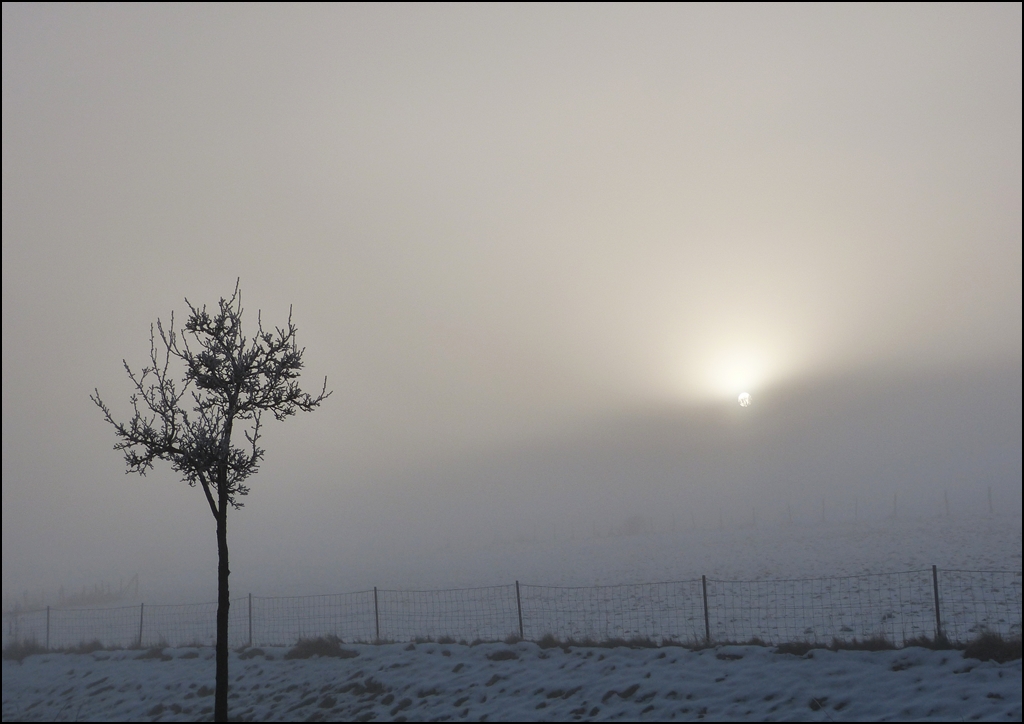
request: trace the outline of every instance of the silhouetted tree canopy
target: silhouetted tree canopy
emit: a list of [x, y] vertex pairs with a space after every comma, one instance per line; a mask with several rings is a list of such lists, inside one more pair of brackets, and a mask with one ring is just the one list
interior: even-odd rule
[[[329, 396], [326, 377], [321, 392], [314, 396], [301, 390], [297, 381], [303, 365], [304, 348], [298, 348], [290, 309], [287, 325], [267, 332], [258, 315], [257, 330], [251, 338], [242, 333], [241, 291], [238, 282], [230, 299], [222, 298], [213, 314], [186, 301], [190, 313], [182, 330], [176, 330], [173, 313], [166, 329], [159, 319], [150, 331], [150, 363], [136, 373], [125, 360], [124, 367], [135, 389], [130, 399], [134, 414], [127, 423], [118, 422], [95, 389], [91, 398], [114, 429], [118, 441], [113, 448], [124, 454], [128, 473], [146, 474], [158, 459], [166, 461], [191, 486], [201, 486], [217, 524], [218, 553], [217, 676], [215, 720], [227, 721], [228, 565], [226, 525], [227, 507], [241, 508], [240, 498], [250, 491], [244, 482], [258, 471], [265, 452], [259, 444], [263, 414], [269, 413], [280, 421], [300, 411], [312, 411]], [[238, 422], [247, 444], [231, 443]]]

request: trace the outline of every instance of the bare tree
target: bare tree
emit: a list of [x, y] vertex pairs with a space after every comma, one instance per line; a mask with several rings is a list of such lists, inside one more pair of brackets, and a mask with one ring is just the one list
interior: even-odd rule
[[[300, 411], [312, 411], [329, 396], [326, 377], [321, 391], [316, 397], [302, 391], [297, 382], [304, 352], [296, 343], [296, 328], [289, 313], [287, 326], [265, 332], [260, 318], [255, 336], [248, 338], [243, 334], [241, 296], [238, 282], [230, 299], [220, 299], [217, 311], [213, 314], [186, 301], [190, 313], [182, 331], [176, 330], [173, 313], [167, 329], [159, 320], [151, 331], [150, 363], [136, 374], [125, 360], [124, 367], [135, 389], [130, 399], [134, 413], [128, 423], [117, 422], [96, 389], [91, 398], [114, 429], [118, 442], [113, 448], [124, 453], [128, 473], [146, 474], [158, 459], [168, 461], [190, 486], [201, 486], [216, 522], [218, 554], [218, 588], [215, 721], [228, 721], [228, 618], [229, 608], [227, 526], [227, 509], [243, 507], [239, 499], [250, 492], [244, 481], [257, 472], [265, 451], [259, 445], [263, 413], [270, 413], [280, 421]], [[242, 429], [246, 443], [240, 447], [231, 444], [237, 426]], [[171, 369], [184, 364], [184, 372], [179, 383]]]

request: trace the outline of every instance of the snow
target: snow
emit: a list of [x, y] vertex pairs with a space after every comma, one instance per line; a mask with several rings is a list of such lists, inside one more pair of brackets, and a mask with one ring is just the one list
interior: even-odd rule
[[[768, 647], [724, 646], [697, 651], [676, 647], [656, 649], [601, 648], [543, 649], [533, 642], [513, 644], [426, 644], [346, 645], [357, 657], [285, 660], [286, 647], [263, 646], [259, 655], [231, 653], [232, 716], [252, 720], [336, 719], [436, 719], [469, 720], [660, 719], [833, 720], [856, 719], [1021, 720], [1021, 661], [1000, 664], [964, 659], [960, 652], [912, 648], [882, 652], [814, 650], [806, 657], [778, 654]], [[912, 569], [950, 568], [1021, 570], [1021, 529], [1018, 517], [1007, 519], [945, 519], [809, 526], [787, 531], [775, 525], [727, 530], [662, 530], [636, 535], [524, 540], [489, 549], [426, 551], [387, 573], [400, 588], [469, 585], [523, 578], [525, 584], [587, 585], [691, 578], [703, 573], [719, 578], [772, 579], [863, 574]], [[3, 720], [195, 720], [212, 716], [214, 674], [212, 647], [164, 648], [162, 656], [143, 658], [139, 650], [98, 651], [91, 654], [51, 653], [3, 663]], [[146, 603], [147, 634], [160, 635], [162, 607]], [[102, 634], [103, 630], [81, 629], [60, 645], [73, 645]], [[138, 633], [138, 606], [126, 610], [126, 631]], [[294, 643], [294, 632], [282, 631], [262, 642]], [[429, 635], [424, 619], [417, 618], [410, 635]], [[212, 625], [212, 604], [193, 611]], [[191, 634], [181, 644], [205, 639]]]
[[[459, 537], [458, 529], [450, 531], [450, 537], [402, 544], [388, 539], [385, 533], [341, 550], [319, 539], [302, 551], [283, 547], [246, 563], [243, 550], [232, 567], [232, 589], [237, 595], [278, 596], [325, 594], [372, 589], [432, 590], [522, 583], [552, 586], [596, 586], [699, 579], [702, 575], [721, 580], [788, 579], [827, 576], [846, 576], [932, 568], [970, 570], [1022, 570], [1022, 530], [1019, 510], [993, 516], [961, 514], [947, 517], [835, 520], [831, 509], [825, 522], [818, 513], [809, 520], [794, 513], [794, 524], [760, 518], [756, 526], [747, 518], [739, 524], [718, 529], [718, 519], [650, 519], [650, 526], [635, 534], [615, 534], [616, 525], [570, 525], [549, 529], [524, 527], [524, 535], [514, 538]], [[216, 588], [191, 598], [184, 583], [180, 588], [145, 594], [147, 603], [214, 600]]]
[[[518, 631], [517, 601], [521, 600], [525, 639], [536, 640], [549, 633], [574, 640], [643, 637], [692, 641], [705, 638], [701, 575], [706, 574], [712, 641], [746, 641], [755, 636], [771, 643], [884, 635], [897, 644], [915, 636], [934, 636], [935, 620], [931, 564], [938, 564], [944, 634], [963, 643], [983, 629], [1020, 635], [1021, 527], [1017, 516], [904, 520], [783, 528], [776, 525], [722, 530], [661, 530], [641, 534], [550, 540], [524, 540], [499, 550], [454, 546], [448, 551], [424, 551], [404, 562], [422, 564], [403, 581], [399, 567], [379, 575], [394, 587], [378, 589], [379, 616], [375, 615], [373, 587], [346, 590], [340, 580], [321, 570], [325, 583], [279, 587], [265, 566], [255, 567], [269, 579], [250, 600], [242, 586], [233, 584], [230, 645], [290, 645], [303, 636], [337, 635], [349, 641], [408, 641], [423, 636], [500, 640]], [[213, 644], [216, 604], [168, 605], [146, 598], [144, 617], [140, 604], [87, 611], [52, 610], [48, 621], [46, 609], [4, 616], [3, 641], [34, 638], [60, 649], [98, 638], [106, 645], [132, 646], [143, 632], [143, 646]], [[328, 583], [340, 586], [319, 596], [307, 596]], [[267, 588], [290, 595], [267, 598]], [[440, 591], [443, 586], [474, 587]], [[519, 598], [513, 581], [521, 580]], [[604, 588], [570, 589], [599, 584]], [[956, 569], [989, 572], [965, 574]]]
[[[587, 529], [571, 538], [563, 531], [538, 532], [537, 537], [479, 545], [455, 545], [434, 550], [403, 551], [387, 567], [374, 560], [376, 571], [346, 589], [372, 587], [436, 589], [502, 583], [518, 580], [538, 585], [587, 586], [698, 579], [702, 575], [725, 580], [778, 579], [857, 575], [906, 570], [930, 569], [933, 564], [945, 569], [978, 570], [1020, 570], [1022, 561], [1022, 527], [1018, 515], [908, 518], [865, 521], [799, 520], [797, 525], [764, 522], [717, 529], [717, 519], [704, 528], [690, 526], [689, 519], [634, 535], [593, 534]], [[257, 595], [288, 595], [283, 592], [252, 591]]]
[[[1001, 664], [965, 659], [960, 652], [911, 648], [882, 652], [813, 650], [804, 656], [775, 653], [774, 649], [754, 646], [725, 646], [696, 651], [680, 648], [540, 648], [537, 644], [395, 644], [346, 646], [356, 657], [285, 660], [286, 647], [231, 653], [231, 717], [247, 720], [530, 720], [611, 719], [628, 720], [701, 719], [756, 720], [1021, 720], [1021, 660]], [[214, 673], [212, 648], [178, 648], [156, 655], [127, 650], [74, 654], [46, 654], [3, 663], [3, 719], [35, 721], [87, 720], [194, 720], [212, 717]]]

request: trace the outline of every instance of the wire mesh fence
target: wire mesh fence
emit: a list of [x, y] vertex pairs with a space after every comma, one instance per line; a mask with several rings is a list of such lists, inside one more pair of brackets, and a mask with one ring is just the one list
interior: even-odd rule
[[675, 582], [589, 587], [522, 586], [522, 606], [525, 638], [535, 640], [550, 634], [561, 640], [595, 640], [646, 638], [658, 641], [696, 642], [705, 639], [701, 584], [700, 580]]
[[1020, 571], [979, 571], [939, 570], [937, 582], [941, 601], [940, 614], [943, 634], [951, 640], [959, 642], [972, 639], [985, 632], [997, 633], [1004, 636], [1021, 636], [1022, 606], [1022, 575]]
[[752, 581], [708, 581], [708, 602], [710, 635], [713, 640], [746, 640], [757, 638], [769, 643], [796, 641], [830, 642], [834, 639], [844, 640], [882, 637], [900, 646], [910, 639], [935, 636], [935, 621], [932, 570], [883, 574], [805, 579]]
[[[1020, 637], [1022, 613], [1021, 571], [927, 570], [804, 579], [732, 581], [705, 578], [673, 582], [585, 587], [556, 587], [513, 584], [478, 588], [418, 591], [374, 590], [319, 596], [269, 597], [249, 596], [232, 600], [229, 615], [229, 645], [290, 645], [299, 639], [333, 635], [345, 641], [407, 641], [421, 638], [494, 641], [513, 636], [536, 641], [549, 634], [561, 640], [649, 639], [656, 642], [702, 643], [759, 640], [772, 644], [797, 641], [822, 642], [883, 637], [896, 645], [940, 635], [955, 643], [964, 643], [986, 632]], [[216, 603], [15, 611], [3, 613], [3, 646], [31, 641], [51, 649], [66, 649], [96, 641], [107, 647], [212, 645], [216, 639]]]
[[[214, 645], [216, 641], [216, 603], [171, 605], [150, 605], [140, 606], [137, 612], [141, 620], [140, 633], [135, 644], [143, 647], [160, 646], [191, 646]], [[229, 645], [238, 646], [248, 643], [248, 602], [247, 598], [232, 599], [229, 608]]]
[[313, 638], [332, 635], [348, 641], [371, 641], [375, 639], [374, 592], [370, 591], [314, 596], [276, 597], [251, 597], [252, 623], [252, 633], [251, 642], [255, 645], [291, 644], [302, 638]]
[[447, 638], [458, 640], [499, 640], [518, 633], [516, 588], [515, 584], [502, 586], [426, 591], [378, 591], [379, 607], [380, 639], [397, 641], [410, 640], [420, 637]]

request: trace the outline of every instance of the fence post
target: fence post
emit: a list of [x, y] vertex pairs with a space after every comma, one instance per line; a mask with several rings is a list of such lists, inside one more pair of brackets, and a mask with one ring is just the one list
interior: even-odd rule
[[939, 591], [938, 586], [937, 565], [932, 565], [934, 604], [936, 632], [935, 635], [936, 642], [942, 641], [943, 637], [940, 614]]
[[705, 632], [706, 636], [705, 640], [707, 646], [711, 644], [710, 624], [709, 622], [708, 599], [706, 575], [702, 575], [703, 604], [704, 612]]
[[378, 597], [378, 590], [376, 586], [374, 586], [374, 606], [375, 622], [376, 640], [379, 644], [380, 640], [379, 612]]
[[46, 650], [49, 651], [50, 649], [50, 607], [51, 606], [47, 605], [46, 610]]
[[248, 595], [248, 643], [249, 647], [253, 647], [252, 620], [252, 596], [251, 591]]
[[520, 590], [520, 585], [517, 579], [515, 583], [516, 593], [516, 597], [520, 639], [524, 639], [524, 632]]
[[144, 608], [144, 602], [140, 604], [140, 618], [138, 640], [138, 647], [142, 648], [143, 634]]

